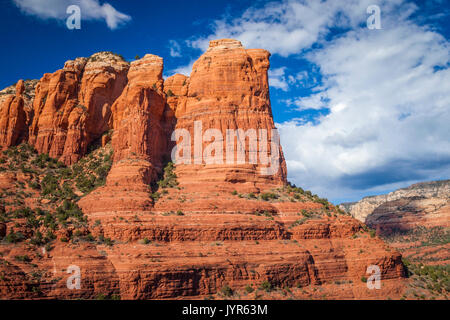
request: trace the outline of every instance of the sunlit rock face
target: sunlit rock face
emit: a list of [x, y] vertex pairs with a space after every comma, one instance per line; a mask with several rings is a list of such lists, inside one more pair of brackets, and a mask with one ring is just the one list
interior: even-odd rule
[[[212, 40], [208, 49], [194, 64], [190, 78], [183, 79], [180, 75], [176, 75], [166, 80], [167, 84], [178, 97], [169, 101], [175, 111], [177, 120], [176, 128], [188, 130], [191, 138], [192, 165], [178, 165], [177, 172], [181, 183], [193, 185], [197, 188], [211, 188], [219, 184], [229, 185], [235, 183], [235, 188], [250, 191], [256, 191], [286, 184], [286, 167], [282, 150], [277, 141], [276, 150], [271, 150], [271, 135], [274, 128], [269, 93], [268, 74], [270, 52], [260, 49], [245, 49], [239, 41], [230, 39]], [[242, 162], [238, 160], [238, 142], [231, 137], [227, 140], [227, 131], [239, 129], [250, 136], [242, 136], [245, 155]], [[268, 174], [263, 174], [268, 165], [263, 163], [270, 152], [279, 154], [272, 166], [274, 170]], [[219, 138], [204, 135], [211, 129], [216, 129], [222, 134]], [[199, 140], [202, 148], [195, 148], [196, 131], [202, 133], [203, 139]], [[209, 163], [197, 163], [202, 152], [211, 158]], [[214, 154], [208, 153], [207, 147], [213, 142], [219, 142]], [[264, 152], [259, 150], [263, 143], [266, 148]], [[262, 136], [258, 133], [262, 129], [267, 135]], [[258, 144], [250, 142], [252, 138], [258, 140]], [[227, 158], [227, 151], [235, 158]]]
[[52, 157], [58, 159], [66, 164], [72, 164], [79, 160], [86, 152], [89, 144], [98, 139], [110, 128], [109, 123], [111, 115], [111, 106], [123, 90], [127, 82], [126, 76], [129, 66], [123, 59], [111, 53], [103, 52], [94, 55], [89, 58], [78, 58], [72, 61], [67, 61], [63, 69], [59, 70], [52, 74], [45, 74], [37, 84], [34, 102], [34, 115], [29, 131], [29, 142], [41, 153], [47, 153]]
[[[260, 290], [250, 296], [245, 289], [267, 283], [274, 287], [289, 288], [291, 298], [322, 298], [339, 299], [400, 297], [404, 286], [404, 270], [400, 255], [377, 237], [372, 237], [360, 221], [342, 213], [326, 201], [287, 184], [285, 160], [274, 129], [268, 85], [269, 52], [259, 49], [245, 49], [237, 39], [212, 40], [208, 49], [194, 65], [191, 76], [176, 75], [163, 80], [163, 58], [150, 54], [130, 63], [111, 53], [101, 53], [67, 62], [63, 69], [43, 76], [36, 86], [33, 108], [27, 108], [30, 99], [24, 96], [21, 82], [3, 98], [0, 94], [0, 145], [6, 147], [27, 141], [41, 153], [46, 153], [68, 165], [84, 163], [92, 154], [79, 161], [98, 140], [105, 149], [114, 151], [111, 168], [101, 185], [84, 195], [72, 180], [74, 191], [82, 198], [77, 202], [84, 215], [78, 226], [57, 226], [50, 248], [30, 247], [34, 232], [25, 218], [0, 223], [0, 237], [19, 230], [28, 238], [21, 243], [0, 245], [0, 298], [26, 298], [91, 299], [102, 296], [130, 299], [204, 298], [214, 294], [219, 299], [222, 287], [228, 286], [244, 298], [255, 299], [262, 293], [265, 297], [286, 299]], [[41, 190], [28, 187], [30, 177], [22, 171], [0, 172], [0, 191], [6, 189], [5, 201], [14, 203], [14, 195], [24, 190], [31, 195], [25, 200], [29, 207], [44, 207], [53, 213], [64, 209], [63, 199], [46, 199]], [[384, 284], [380, 290], [369, 290], [362, 280], [369, 265], [378, 265]], [[79, 267], [82, 275], [80, 291], [67, 288], [69, 265]], [[43, 271], [38, 286], [30, 275], [37, 270]], [[239, 135], [243, 140], [233, 140], [229, 132]]]

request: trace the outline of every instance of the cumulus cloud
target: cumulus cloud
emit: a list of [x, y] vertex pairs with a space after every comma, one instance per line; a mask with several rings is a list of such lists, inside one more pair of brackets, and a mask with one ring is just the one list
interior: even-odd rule
[[188, 65], [181, 66], [175, 69], [171, 70], [171, 75], [178, 73], [181, 74], [188, 76], [190, 76], [190, 75], [192, 71], [193, 65], [195, 62], [195, 60], [191, 60]]
[[290, 106], [296, 106], [297, 110], [301, 111], [306, 110], [315, 110], [328, 109], [329, 105], [328, 103], [329, 101], [326, 96], [326, 92], [322, 92], [320, 93], [314, 94], [310, 96], [294, 99], [290, 99], [286, 100], [286, 103]]
[[81, 19], [88, 20], [105, 20], [108, 27], [113, 30], [131, 20], [130, 16], [118, 11], [108, 3], [100, 4], [98, 0], [12, 0], [24, 13], [36, 16], [42, 19], [50, 19], [65, 20], [68, 16], [66, 12], [68, 6], [73, 5], [78, 5], [81, 10]]
[[330, 113], [322, 118], [318, 124], [298, 124], [294, 122], [287, 122], [279, 125], [288, 165], [294, 168], [292, 173], [295, 181], [305, 182], [312, 188], [336, 198], [350, 197], [352, 190], [376, 190], [393, 184], [450, 177], [450, 96], [449, 43], [441, 35], [407, 21], [403, 21], [387, 30], [374, 32], [364, 29], [350, 32], [320, 50], [311, 52], [309, 58], [320, 66], [326, 88], [304, 99], [298, 99], [300, 108], [330, 108]]
[[384, 8], [388, 9], [397, 6], [402, 0], [383, 1], [365, 0], [352, 0], [344, 1], [326, 0], [322, 1], [312, 0], [287, 0], [280, 2], [271, 2], [260, 8], [251, 8], [245, 11], [242, 16], [234, 19], [224, 18], [213, 22], [211, 26], [213, 32], [208, 36], [194, 39], [188, 42], [192, 47], [204, 50], [208, 48], [209, 40], [221, 38], [238, 38], [247, 48], [264, 48], [275, 54], [285, 57], [294, 54], [298, 54], [312, 46], [316, 42], [325, 38], [331, 27], [338, 28], [355, 27], [366, 20], [366, 9], [370, 4], [382, 3]]
[[[364, 195], [388, 190], [422, 180], [442, 179], [450, 177], [450, 98], [449, 41], [434, 28], [418, 22], [417, 6], [404, 0], [384, 1], [290, 1], [270, 3], [261, 8], [247, 10], [241, 17], [230, 20], [222, 19], [212, 24], [212, 35], [190, 41], [193, 47], [204, 48], [209, 39], [223, 37], [239, 38], [247, 47], [265, 48], [283, 57], [292, 57], [300, 54], [316, 67], [321, 79], [319, 83], [307, 82], [312, 85], [311, 94], [303, 97], [290, 96], [285, 102], [300, 111], [328, 110], [313, 122], [297, 119], [278, 124], [288, 167], [289, 180], [331, 199], [356, 199]], [[311, 77], [300, 70], [294, 75], [288, 75], [284, 67], [274, 69], [270, 75], [271, 86], [288, 91], [291, 84]], [[367, 18], [366, 8], [373, 3], [381, 7], [382, 30], [370, 30], [364, 25]]]
[[289, 86], [288, 81], [286, 78], [285, 73], [286, 67], [282, 67], [274, 69], [270, 69], [268, 73], [269, 79], [269, 83], [271, 87], [283, 90], [283, 91], [287, 91]]
[[169, 44], [170, 54], [171, 57], [181, 57], [181, 48], [178, 42], [174, 40], [169, 40]]

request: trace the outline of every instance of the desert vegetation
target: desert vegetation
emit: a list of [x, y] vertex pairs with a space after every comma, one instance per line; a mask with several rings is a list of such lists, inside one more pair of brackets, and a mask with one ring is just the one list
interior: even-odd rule
[[[44, 246], [51, 251], [51, 243], [57, 239], [57, 233], [61, 242], [96, 241], [110, 245], [113, 243], [110, 239], [95, 239], [88, 231], [87, 218], [76, 203], [80, 197], [87, 194], [96, 188], [104, 184], [112, 163], [112, 152], [111, 147], [95, 148], [73, 166], [67, 166], [45, 154], [38, 154], [29, 144], [22, 144], [16, 147], [12, 147], [4, 151], [0, 158], [0, 171], [12, 171], [18, 176], [14, 190], [0, 189], [0, 222], [7, 223], [12, 226], [1, 241], [8, 243], [27, 242], [34, 246]], [[34, 200], [32, 204], [27, 204], [26, 198]]]

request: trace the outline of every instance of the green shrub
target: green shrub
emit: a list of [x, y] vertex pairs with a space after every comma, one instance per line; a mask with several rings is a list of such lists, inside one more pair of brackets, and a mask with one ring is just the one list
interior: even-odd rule
[[108, 246], [113, 246], [114, 244], [114, 240], [113, 240], [109, 238], [105, 238], [104, 243]]
[[22, 208], [16, 209], [12, 214], [13, 217], [16, 218], [28, 218], [33, 216], [33, 210], [28, 207], [24, 207]]
[[95, 299], [98, 300], [108, 300], [108, 296], [103, 294], [98, 294]]
[[265, 201], [273, 200], [278, 199], [279, 196], [277, 194], [271, 193], [262, 193], [261, 195], [261, 199]]
[[155, 193], [151, 193], [150, 197], [156, 202], [158, 201], [161, 196], [162, 195], [158, 192], [153, 192]]
[[47, 174], [42, 180], [40, 185], [42, 192], [41, 190], [42, 195], [46, 196], [47, 195], [56, 195], [59, 191], [59, 183], [58, 179], [55, 175], [51, 174]]
[[36, 216], [34, 215], [32, 215], [27, 217], [27, 221], [26, 223], [28, 227], [35, 229], [39, 227], [40, 225], [40, 221], [36, 219]]
[[18, 255], [20, 256], [15, 256], [15, 260], [18, 261], [27, 263], [33, 261], [27, 256], [29, 255]]
[[293, 228], [294, 227], [302, 224], [309, 219], [306, 217], [303, 218], [299, 219], [294, 222], [289, 228]]
[[323, 205], [328, 209], [329, 209], [329, 205], [330, 205], [329, 201], [325, 198], [320, 198], [316, 196], [314, 200], [314, 201]]
[[225, 286], [221, 288], [221, 293], [226, 297], [231, 297], [233, 294], [233, 290], [227, 285], [225, 285]]
[[157, 182], [157, 185], [161, 188], [173, 188], [177, 186], [178, 185], [176, 173], [175, 175], [174, 170], [174, 164], [171, 162], [169, 162], [164, 169], [163, 176], [161, 180]]
[[44, 242], [47, 243], [55, 239], [56, 239], [56, 235], [50, 230], [47, 230], [47, 232], [44, 239]]
[[39, 190], [41, 187], [39, 183], [40, 182], [34, 181], [29, 181], [28, 183], [29, 187], [35, 190]]
[[83, 240], [84, 240], [88, 242], [94, 242], [96, 240], [94, 236], [93, 235], [89, 233], [89, 234], [84, 237]]
[[252, 286], [248, 285], [245, 287], [245, 291], [248, 293], [252, 293], [254, 290]]
[[86, 194], [90, 193], [96, 186], [95, 181], [96, 180], [94, 175], [89, 176], [89, 177], [83, 174], [80, 174], [75, 180], [77, 188], [82, 192]]
[[309, 217], [312, 215], [309, 213], [304, 209], [303, 210], [302, 208], [301, 213], [304, 217]]
[[44, 238], [42, 234], [38, 229], [34, 234], [30, 241], [33, 245], [39, 246], [44, 244], [45, 243]]
[[106, 238], [102, 235], [101, 234], [98, 238], [99, 242], [107, 245], [110, 246], [114, 245], [114, 241], [109, 238]]
[[20, 232], [15, 233], [13, 229], [11, 229], [10, 233], [5, 237], [5, 241], [8, 243], [17, 243], [22, 241], [25, 240], [25, 236]]
[[43, 219], [44, 225], [44, 226], [52, 230], [56, 230], [57, 225], [55, 217], [52, 215], [47, 211], [47, 213], [46, 211]]
[[267, 291], [265, 292], [270, 292], [272, 289], [272, 285], [269, 281], [265, 280], [267, 281], [262, 282], [261, 287], [261, 289]]

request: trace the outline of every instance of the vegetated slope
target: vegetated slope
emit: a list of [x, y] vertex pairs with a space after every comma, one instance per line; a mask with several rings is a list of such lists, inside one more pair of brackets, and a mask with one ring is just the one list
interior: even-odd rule
[[[400, 256], [388, 248], [361, 224], [350, 218], [325, 200], [294, 186], [287, 186], [260, 194], [231, 192], [221, 195], [220, 200], [233, 200], [240, 207], [254, 208], [254, 211], [231, 210], [225, 213], [215, 212], [212, 199], [208, 215], [192, 212], [183, 204], [196, 202], [195, 194], [183, 193], [184, 188], [177, 180], [173, 164], [169, 163], [157, 184], [148, 187], [148, 197], [156, 201], [155, 208], [168, 208], [151, 212], [132, 212], [106, 216], [85, 216], [76, 203], [79, 198], [102, 185], [111, 163], [111, 150], [109, 145], [96, 149], [73, 166], [67, 167], [44, 154], [38, 154], [27, 144], [5, 150], [1, 158], [0, 186], [2, 194], [1, 234], [4, 238], [0, 247], [1, 271], [0, 286], [3, 298], [170, 298], [180, 296], [200, 296], [214, 298], [330, 298], [381, 297], [388, 292], [393, 298], [400, 294], [397, 277], [402, 274]], [[386, 286], [382, 292], [368, 290], [362, 280], [367, 263], [377, 263], [383, 267]], [[68, 268], [73, 264], [82, 269], [83, 285], [80, 290], [67, 290]], [[134, 280], [137, 275], [140, 280], [138, 285]]]
[[[62, 280], [62, 276], [56, 276], [61, 270], [56, 271], [57, 259], [67, 257], [64, 253], [69, 244], [81, 246], [80, 250], [89, 253], [86, 263], [92, 263], [91, 259], [101, 258], [94, 244], [111, 243], [111, 240], [100, 237], [94, 238], [89, 230], [87, 218], [76, 204], [80, 197], [105, 183], [106, 176], [111, 166], [111, 149], [109, 145], [95, 149], [80, 161], [72, 166], [68, 167], [45, 154], [39, 154], [27, 144], [22, 144], [4, 151], [0, 158], [0, 235], [3, 239], [0, 248], [0, 275], [0, 292], [2, 298], [22, 298], [57, 297], [52, 294], [60, 286], [66, 288], [66, 283]], [[61, 250], [58, 258], [53, 258], [53, 253]], [[105, 269], [102, 262], [99, 271]], [[86, 264], [88, 270], [93, 267]], [[87, 297], [92, 297], [94, 292]]]

